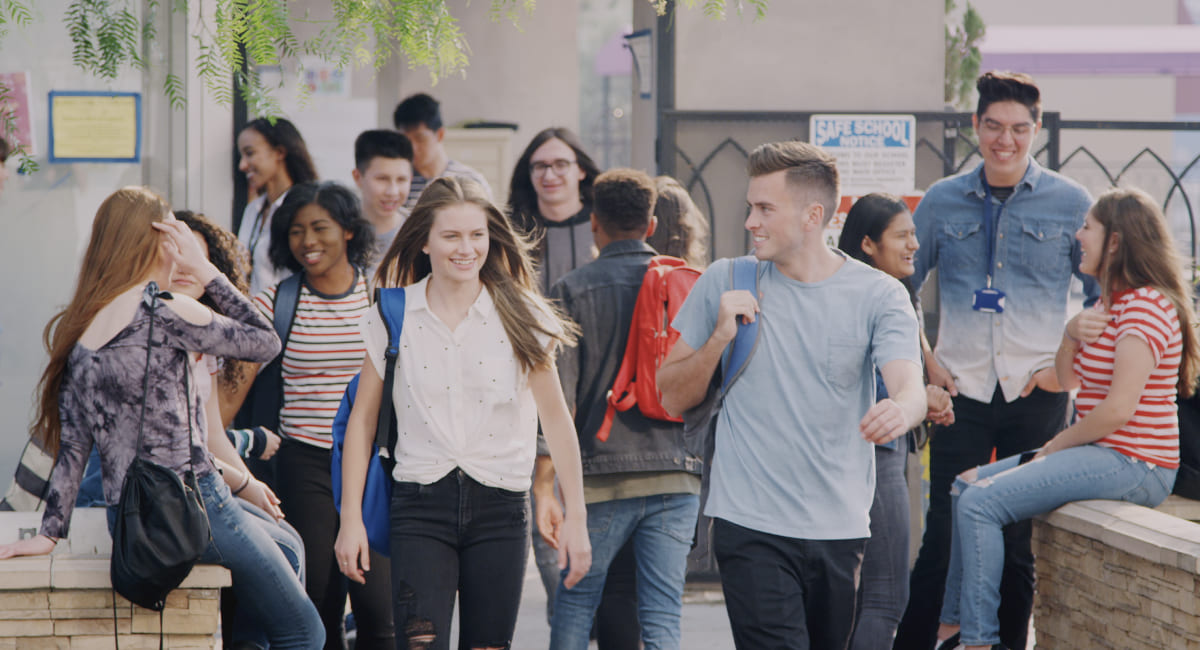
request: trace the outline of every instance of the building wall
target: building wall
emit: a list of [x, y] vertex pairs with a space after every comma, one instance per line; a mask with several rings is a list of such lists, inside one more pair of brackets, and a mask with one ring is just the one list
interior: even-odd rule
[[942, 106], [943, 48], [942, 3], [909, 0], [881, 3], [866, 0], [814, 0], [803, 2], [771, 2], [766, 19], [760, 20], [732, 15], [725, 21], [710, 20], [697, 11], [679, 13], [676, 17], [676, 108], [687, 110], [940, 110]]
[[[126, 72], [111, 82], [102, 82], [86, 75], [73, 66], [69, 47], [45, 47], [49, 43], [68, 43], [67, 31], [61, 20], [67, 1], [37, 3], [34, 23], [26, 28], [9, 30], [0, 43], [0, 66], [6, 71], [24, 71], [29, 74], [31, 108], [37, 160], [42, 168], [33, 176], [11, 175], [0, 198], [0, 220], [7, 234], [0, 238], [0, 270], [7, 279], [0, 287], [0, 382], [0, 413], [4, 413], [0, 444], [0, 489], [7, 489], [32, 418], [33, 388], [46, 361], [41, 341], [42, 330], [52, 314], [69, 300], [75, 281], [80, 258], [96, 208], [113, 189], [142, 182], [144, 168], [157, 158], [144, 140], [143, 164], [48, 164], [47, 155], [48, 92], [52, 90], [143, 91], [141, 74]], [[10, 170], [15, 170], [16, 161], [9, 161]]]
[[[63, 17], [68, 0], [48, 0], [29, 4], [36, 12], [31, 26], [10, 29], [0, 42], [0, 71], [28, 71], [38, 173], [27, 176], [12, 175], [0, 197], [0, 221], [7, 231], [0, 239], [0, 271], [9, 281], [0, 284], [0, 411], [4, 415], [0, 438], [0, 490], [6, 489], [27, 436], [37, 379], [46, 364], [41, 332], [51, 316], [70, 300], [95, 211], [108, 194], [125, 185], [148, 185], [166, 196], [174, 205], [203, 210], [220, 222], [228, 223], [230, 200], [230, 112], [201, 97], [194, 77], [188, 77], [184, 61], [190, 44], [187, 38], [166, 39], [149, 53], [151, 73], [123, 70], [114, 81], [102, 81], [74, 67]], [[87, 163], [53, 164], [48, 163], [48, 93], [55, 90], [129, 91], [142, 93], [143, 135], [140, 163]], [[193, 99], [184, 110], [171, 111], [161, 91], [162, 74], [175, 69], [188, 80], [187, 94]], [[194, 16], [161, 13], [158, 34], [187, 33]], [[213, 2], [192, 3], [194, 11]], [[10, 169], [15, 170], [16, 160], [9, 160]]]
[[[713, 21], [696, 12], [675, 15], [674, 107], [681, 111], [817, 111], [862, 113], [906, 111], [940, 111], [943, 106], [944, 45], [942, 5], [914, 0], [881, 4], [858, 0], [819, 0], [801, 3], [772, 3], [764, 20], [733, 15], [723, 22]], [[659, 164], [673, 171], [711, 221], [714, 258], [743, 254], [748, 246], [743, 225], [747, 179], [745, 153], [764, 142], [807, 136], [807, 119], [796, 122], [775, 118], [730, 120], [719, 116], [681, 124], [674, 134], [675, 149], [660, 152]], [[940, 142], [940, 128], [918, 132], [918, 136]]]
[[[461, 21], [461, 28], [471, 49], [471, 63], [462, 76], [446, 77], [434, 85], [426, 72], [398, 65], [384, 71], [395, 75], [395, 90], [390, 94], [380, 91], [377, 108], [390, 127], [392, 110], [401, 99], [417, 92], [427, 92], [441, 101], [444, 121], [451, 126], [470, 119], [515, 123], [519, 127], [513, 135], [509, 168], [537, 132], [550, 126], [563, 126], [579, 131], [579, 70], [577, 37], [578, 1], [539, 2], [533, 14], [520, 14], [517, 26], [506, 20], [492, 21], [485, 3], [454, 0], [448, 3]], [[507, 195], [507, 187], [492, 187], [499, 200]]]
[[[1178, 0], [1145, 0], [1137, 2], [1109, 2], [1099, 3], [1089, 0], [1058, 0], [1051, 2], [1040, 0], [970, 0], [970, 4], [980, 13], [986, 24], [1007, 25], [1151, 25], [1176, 24], [1179, 4]], [[966, 2], [959, 2], [961, 7]]]

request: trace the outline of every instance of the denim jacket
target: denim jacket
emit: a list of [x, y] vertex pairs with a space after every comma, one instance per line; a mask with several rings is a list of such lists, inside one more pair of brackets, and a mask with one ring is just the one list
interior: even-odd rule
[[1074, 236], [1092, 202], [1086, 190], [1074, 181], [1045, 169], [1032, 159], [1023, 177], [1003, 204], [993, 197], [992, 217], [997, 223], [992, 287], [1006, 293], [1003, 313], [978, 312], [971, 307], [975, 292], [986, 286], [987, 259], [986, 238], [982, 212], [985, 195], [981, 164], [973, 170], [934, 183], [913, 214], [920, 246], [915, 261], [914, 289], [919, 290], [930, 270], [937, 268], [940, 319], [935, 359], [954, 376], [960, 394], [980, 402], [990, 402], [998, 382], [1008, 403], [1015, 400], [1034, 372], [1052, 365], [1067, 318], [1069, 286], [1072, 273], [1083, 280], [1089, 304], [1100, 294], [1093, 278], [1079, 273], [1080, 247]]
[[606, 397], [613, 384], [622, 360], [638, 293], [650, 259], [656, 252], [641, 240], [620, 240], [606, 246], [597, 259], [563, 276], [551, 289], [549, 294], [581, 328], [582, 336], [577, 346], [563, 350], [558, 359], [558, 369], [568, 406], [572, 409], [580, 443], [584, 475], [655, 471], [684, 471], [700, 474], [701, 460], [688, 455], [684, 449], [681, 424], [648, 419], [635, 408], [616, 414], [608, 441], [600, 442], [595, 437], [606, 412]]

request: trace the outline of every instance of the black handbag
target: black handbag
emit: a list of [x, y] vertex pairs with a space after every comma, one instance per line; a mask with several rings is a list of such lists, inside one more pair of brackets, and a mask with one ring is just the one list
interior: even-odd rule
[[[124, 478], [113, 535], [110, 574], [113, 588], [122, 596], [143, 608], [163, 612], [167, 595], [183, 581], [209, 545], [211, 538], [208, 517], [199, 494], [195, 473], [191, 463], [192, 430], [189, 380], [190, 369], [185, 369], [185, 397], [188, 401], [188, 468], [182, 480], [174, 471], [136, 455]], [[138, 430], [137, 454], [141, 451], [148, 389], [154, 318], [159, 296], [156, 285], [150, 289], [150, 324], [148, 330], [146, 373], [143, 383], [143, 398]]]

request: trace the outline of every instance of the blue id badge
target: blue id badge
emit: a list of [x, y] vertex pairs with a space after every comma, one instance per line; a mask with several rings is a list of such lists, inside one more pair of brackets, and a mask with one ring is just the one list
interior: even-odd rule
[[977, 311], [992, 313], [1001, 313], [1004, 311], [1005, 293], [999, 290], [990, 288], [975, 290], [974, 294], [972, 308]]

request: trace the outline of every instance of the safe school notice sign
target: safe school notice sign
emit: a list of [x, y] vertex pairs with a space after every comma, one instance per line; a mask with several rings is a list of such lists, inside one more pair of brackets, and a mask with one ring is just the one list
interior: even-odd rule
[[810, 117], [810, 142], [821, 147], [837, 158], [842, 194], [859, 195], [880, 191], [901, 195], [913, 193], [915, 185], [915, 117], [908, 115], [846, 115], [818, 114]]

